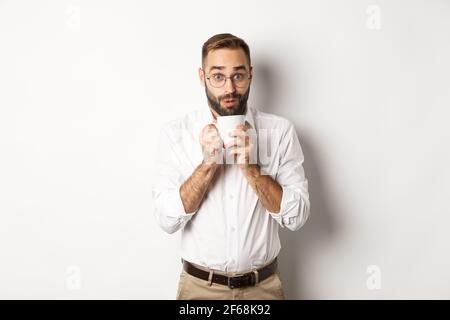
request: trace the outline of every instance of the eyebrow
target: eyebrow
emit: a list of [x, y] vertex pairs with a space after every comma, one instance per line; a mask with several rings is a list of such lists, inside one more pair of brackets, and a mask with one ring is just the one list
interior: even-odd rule
[[[222, 70], [226, 68], [225, 66], [211, 66], [209, 70], [210, 72], [215, 69]], [[247, 68], [243, 65], [239, 65], [241, 66], [237, 66], [233, 67], [234, 72], [235, 71], [244, 69], [245, 71], [246, 69]]]

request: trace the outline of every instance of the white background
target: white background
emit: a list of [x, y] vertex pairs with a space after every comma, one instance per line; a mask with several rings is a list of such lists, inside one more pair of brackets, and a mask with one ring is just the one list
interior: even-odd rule
[[245, 39], [251, 47], [255, 75], [249, 105], [288, 118], [295, 124], [305, 156], [305, 170], [310, 185], [311, 217], [299, 232], [282, 231], [281, 271], [289, 299], [345, 299], [450, 298], [449, 167], [450, 109], [450, 0], [346, 1], [51, 1], [0, 1], [0, 298], [115, 299], [174, 299], [181, 265], [179, 257], [179, 234], [167, 235], [155, 223], [151, 193], [158, 132], [161, 124], [195, 109], [207, 108], [205, 96], [197, 78], [202, 43], [215, 33], [230, 32]]

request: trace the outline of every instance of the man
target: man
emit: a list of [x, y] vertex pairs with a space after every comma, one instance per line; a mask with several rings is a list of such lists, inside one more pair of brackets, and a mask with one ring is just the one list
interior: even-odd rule
[[[277, 256], [281, 248], [278, 233], [279, 226], [298, 231], [308, 218], [310, 209], [308, 185], [302, 165], [304, 158], [294, 126], [289, 120], [248, 107], [247, 103], [253, 73], [249, 47], [242, 39], [230, 34], [217, 34], [204, 43], [202, 51], [202, 67], [198, 70], [201, 83], [205, 88], [209, 109], [189, 113], [185, 117], [168, 123], [161, 131], [160, 144], [161, 155], [157, 169], [158, 178], [153, 188], [157, 220], [162, 228], [169, 233], [182, 230], [181, 244], [183, 267], [180, 277], [177, 299], [285, 299], [277, 265]], [[237, 126], [231, 133], [232, 141], [225, 146], [216, 126], [218, 116], [245, 115], [245, 123]], [[224, 157], [226, 149], [231, 156], [241, 161], [229, 163]], [[256, 132], [257, 139], [250, 139], [250, 131]], [[257, 161], [251, 161], [255, 149], [258, 155]]]

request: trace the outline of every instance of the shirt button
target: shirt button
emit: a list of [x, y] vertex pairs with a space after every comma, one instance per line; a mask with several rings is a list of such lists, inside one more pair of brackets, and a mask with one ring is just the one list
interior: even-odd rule
[[236, 228], [235, 230], [235, 227], [231, 227], [230, 230], [231, 232], [235, 232]]
[[233, 199], [233, 195], [231, 193], [229, 196], [230, 199]]

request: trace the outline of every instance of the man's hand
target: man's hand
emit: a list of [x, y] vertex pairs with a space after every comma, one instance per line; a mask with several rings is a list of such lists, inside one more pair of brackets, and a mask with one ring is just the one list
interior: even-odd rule
[[222, 163], [222, 154], [223, 142], [215, 125], [213, 124], [207, 124], [203, 129], [200, 135], [200, 142], [202, 149], [203, 155], [203, 159], [204, 163], [209, 164], [217, 164]]
[[229, 149], [229, 154], [233, 155], [238, 164], [241, 169], [245, 169], [249, 166], [253, 164], [257, 164], [255, 157], [256, 146], [255, 139], [256, 135], [254, 135], [248, 122], [244, 124], [240, 124], [232, 131], [228, 134], [233, 138], [230, 142], [225, 145], [225, 148]]

